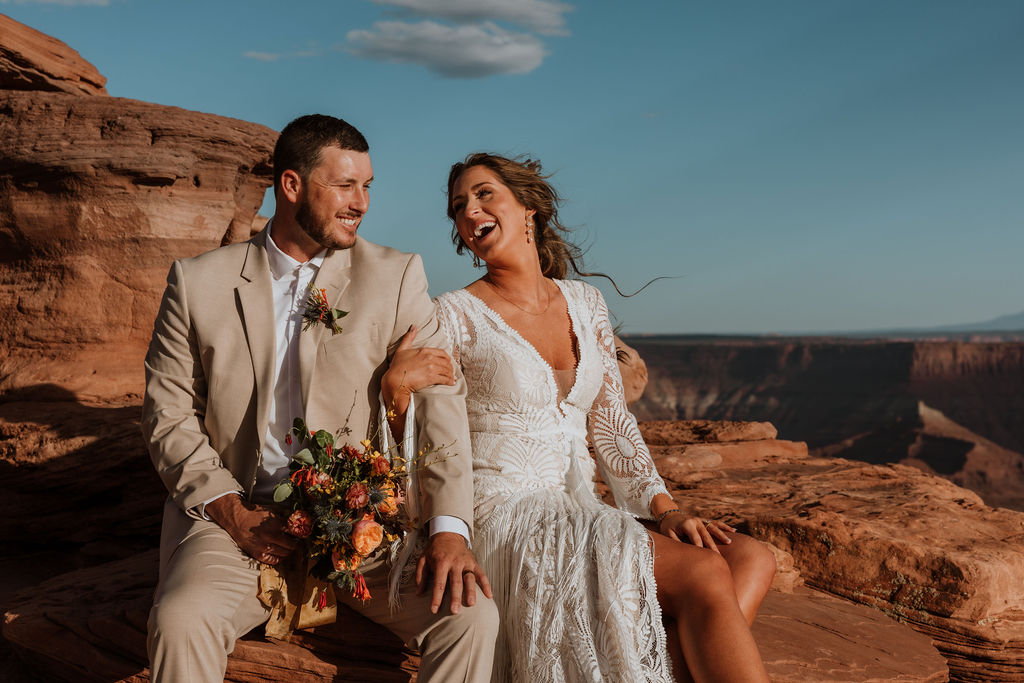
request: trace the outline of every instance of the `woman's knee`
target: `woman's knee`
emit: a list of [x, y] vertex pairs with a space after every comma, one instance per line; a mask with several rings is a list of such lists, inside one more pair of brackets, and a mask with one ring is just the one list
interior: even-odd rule
[[721, 554], [711, 550], [696, 548], [689, 548], [675, 564], [675, 568], [659, 588], [670, 611], [674, 614], [679, 614], [685, 605], [718, 603], [723, 600], [734, 600], [734, 588], [732, 576], [729, 566]]
[[724, 553], [734, 576], [743, 576], [745, 580], [765, 581], [770, 583], [776, 572], [776, 560], [774, 555], [764, 543], [748, 536], [738, 534], [732, 536], [734, 542], [724, 548]]

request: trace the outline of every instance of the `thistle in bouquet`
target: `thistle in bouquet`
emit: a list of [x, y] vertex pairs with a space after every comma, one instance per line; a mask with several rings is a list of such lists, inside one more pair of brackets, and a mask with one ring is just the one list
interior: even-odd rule
[[370, 438], [361, 442], [362, 449], [346, 444], [336, 445], [335, 436], [326, 430], [310, 431], [302, 419], [296, 418], [285, 442], [301, 447], [290, 465], [290, 476], [278, 484], [274, 492], [274, 502], [288, 504], [292, 511], [287, 521], [287, 531], [305, 542], [311, 576], [333, 584], [337, 589], [351, 591], [353, 596], [364, 601], [371, 597], [359, 567], [364, 560], [384, 543], [397, 541], [410, 524], [400, 512], [407, 473], [406, 460], [374, 449]]

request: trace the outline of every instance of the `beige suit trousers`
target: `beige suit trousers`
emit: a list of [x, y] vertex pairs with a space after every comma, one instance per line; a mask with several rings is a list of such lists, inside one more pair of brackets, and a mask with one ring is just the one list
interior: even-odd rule
[[[193, 532], [179, 544], [163, 568], [149, 620], [149, 650], [152, 680], [156, 683], [197, 683], [222, 681], [230, 652], [238, 638], [267, 620], [269, 613], [257, 597], [259, 565], [241, 551], [227, 533], [214, 522], [198, 522]], [[430, 595], [416, 596], [414, 584], [403, 588], [401, 608], [392, 615], [387, 602], [387, 568], [382, 561], [366, 572], [368, 586], [375, 597], [363, 605], [357, 600], [342, 600], [349, 606], [392, 631], [410, 646], [421, 649], [420, 681], [438, 683], [463, 681], [477, 683], [489, 682], [499, 618], [494, 603], [478, 592], [476, 605], [452, 616], [446, 599], [436, 616], [429, 611]]]

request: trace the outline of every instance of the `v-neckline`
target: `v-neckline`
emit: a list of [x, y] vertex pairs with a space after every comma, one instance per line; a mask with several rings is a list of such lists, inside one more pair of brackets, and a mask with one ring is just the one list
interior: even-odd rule
[[569, 296], [559, 279], [551, 279], [558, 287], [565, 302], [570, 323], [570, 334], [574, 345], [578, 352], [575, 365], [572, 369], [574, 374], [572, 384], [564, 399], [558, 400], [558, 385], [554, 376], [555, 369], [540, 353], [533, 344], [528, 341], [495, 310], [488, 305], [485, 301], [465, 288], [461, 290], [481, 307], [486, 315], [529, 350], [544, 367], [549, 381], [549, 387], [553, 393], [556, 405], [560, 405], [569, 399], [575, 391], [579, 381], [579, 370], [583, 360], [583, 345], [580, 341], [579, 326]]

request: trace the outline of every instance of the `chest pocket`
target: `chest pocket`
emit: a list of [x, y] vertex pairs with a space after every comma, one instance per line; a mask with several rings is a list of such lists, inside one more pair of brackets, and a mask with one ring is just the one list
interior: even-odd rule
[[374, 322], [350, 332], [346, 330], [322, 343], [318, 363], [318, 371], [329, 368], [334, 369], [340, 366], [350, 366], [351, 371], [360, 368], [365, 372], [372, 372], [385, 360], [387, 351], [383, 342], [381, 329], [379, 323]]

